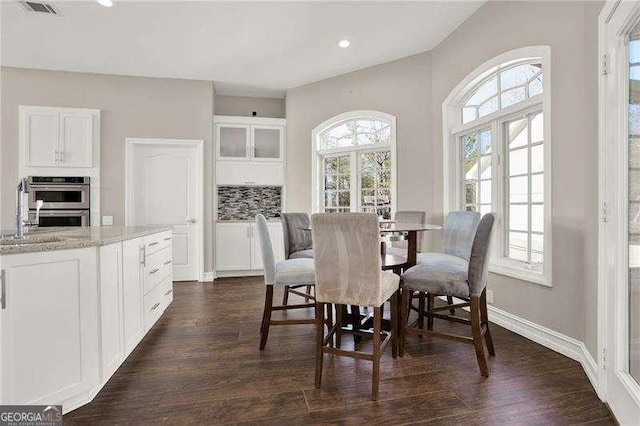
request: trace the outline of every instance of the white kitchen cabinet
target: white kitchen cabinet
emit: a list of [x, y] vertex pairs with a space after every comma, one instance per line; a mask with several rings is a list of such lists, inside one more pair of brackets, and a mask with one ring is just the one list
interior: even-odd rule
[[100, 298], [101, 340], [102, 372], [101, 377], [104, 382], [110, 378], [124, 359], [123, 298], [123, 269], [122, 242], [100, 247]]
[[216, 160], [226, 160], [250, 162], [275, 161], [280, 162], [284, 161], [284, 147], [286, 123], [285, 119], [253, 117], [215, 116], [214, 120], [215, 124]]
[[128, 240], [123, 242], [122, 256], [123, 284], [123, 328], [125, 357], [129, 355], [141, 340], [144, 335], [143, 286], [144, 260], [144, 244], [142, 238]]
[[5, 404], [62, 404], [68, 407], [73, 405], [81, 395], [86, 395], [99, 385], [100, 358], [99, 345], [100, 330], [98, 322], [98, 269], [96, 251], [91, 248], [3, 256], [2, 261], [6, 302], [0, 312], [2, 327], [0, 352], [2, 376], [0, 383], [0, 403]]
[[259, 185], [266, 186], [280, 186], [284, 185], [284, 164], [281, 162], [251, 162], [221, 161], [216, 164], [216, 185], [250, 186]]
[[100, 111], [92, 109], [68, 108], [29, 106], [19, 106], [21, 159], [23, 167], [45, 167], [90, 168], [94, 166], [94, 151], [99, 150], [100, 122]]
[[[217, 222], [216, 226], [216, 272], [235, 271], [259, 271], [263, 269], [262, 258], [259, 240], [254, 222], [228, 223]], [[284, 245], [282, 227], [281, 222], [272, 222], [268, 224], [269, 232], [276, 262], [284, 260]]]

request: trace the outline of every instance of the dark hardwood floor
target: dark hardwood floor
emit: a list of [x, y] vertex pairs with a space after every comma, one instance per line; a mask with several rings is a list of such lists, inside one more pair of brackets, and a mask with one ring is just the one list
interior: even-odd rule
[[[489, 359], [490, 378], [480, 377], [473, 346], [437, 339], [410, 337], [407, 341], [407, 353], [404, 358], [392, 359], [389, 347], [381, 361], [380, 399], [375, 403], [370, 400], [371, 362], [326, 355], [322, 390], [314, 389], [314, 325], [273, 326], [265, 351], [258, 350], [264, 288], [262, 277], [219, 279], [214, 284], [176, 283], [174, 301], [163, 316], [91, 403], [64, 416], [65, 424], [146, 424], [157, 423], [186, 424], [262, 423], [280, 425], [321, 423], [342, 424], [431, 424], [494, 424], [517, 425], [540, 424], [614, 424], [613, 420], [605, 405], [598, 399], [579, 363], [492, 324], [497, 357]], [[436, 320], [434, 327], [454, 331], [459, 327]], [[342, 338], [346, 345], [354, 345], [349, 335]], [[358, 346], [368, 350], [371, 342], [366, 340]], [[274, 300], [281, 300], [281, 292], [277, 292]]]

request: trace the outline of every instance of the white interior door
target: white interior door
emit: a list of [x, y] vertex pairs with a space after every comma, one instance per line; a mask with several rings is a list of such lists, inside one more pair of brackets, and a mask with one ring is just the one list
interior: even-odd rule
[[203, 202], [202, 179], [203, 158], [201, 141], [193, 141], [139, 140], [129, 140], [128, 179], [128, 216], [130, 225], [152, 225], [171, 226], [173, 230], [173, 276], [175, 281], [201, 280], [202, 270]]
[[599, 395], [605, 398], [620, 424], [638, 424], [640, 420], [640, 2], [609, 2], [601, 14], [601, 43], [604, 67], [600, 81], [601, 92], [600, 155], [601, 176], [600, 181], [603, 216], [600, 231], [600, 287], [599, 338], [602, 354]]

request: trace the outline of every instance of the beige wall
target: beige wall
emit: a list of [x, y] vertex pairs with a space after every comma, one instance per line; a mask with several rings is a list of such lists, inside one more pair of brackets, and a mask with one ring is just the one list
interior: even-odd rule
[[216, 115], [243, 116], [252, 116], [253, 111], [257, 112], [257, 117], [285, 118], [285, 99], [264, 98], [217, 95], [215, 100], [216, 104]]
[[311, 206], [311, 130], [321, 122], [339, 113], [357, 109], [373, 109], [396, 115], [398, 131], [398, 208], [424, 210], [432, 221], [441, 222], [443, 213], [442, 180], [442, 103], [451, 90], [469, 73], [486, 61], [506, 51], [524, 46], [546, 44], [552, 47], [552, 78], [553, 212], [554, 281], [552, 289], [493, 274], [488, 282], [495, 295], [495, 306], [584, 342], [593, 356], [596, 351], [597, 226], [597, 17], [602, 4], [590, 2], [489, 2], [483, 6], [433, 51], [289, 90], [286, 98], [288, 130], [287, 210], [309, 211]]
[[103, 215], [113, 215], [115, 224], [124, 224], [124, 203], [125, 137], [145, 137], [199, 139], [204, 140], [205, 170], [204, 176], [205, 206], [205, 271], [212, 271], [212, 162], [207, 159], [212, 159], [212, 118], [215, 99], [212, 82], [132, 77], [64, 72], [44, 71], [2, 67], [0, 76], [2, 108], [0, 198], [2, 202], [1, 229], [14, 228], [13, 219], [15, 206], [14, 197], [14, 185], [18, 179], [18, 105], [31, 105], [96, 108], [101, 110], [101, 199]]

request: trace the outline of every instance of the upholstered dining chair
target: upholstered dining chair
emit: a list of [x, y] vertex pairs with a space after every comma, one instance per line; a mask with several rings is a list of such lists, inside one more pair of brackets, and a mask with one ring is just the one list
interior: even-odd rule
[[[398, 223], [407, 223], [414, 224], [412, 223], [422, 224], [426, 222], [426, 213], [421, 211], [397, 211], [394, 216], [394, 220]], [[388, 254], [399, 256], [406, 258], [408, 246], [406, 241], [396, 241], [390, 244], [387, 243], [386, 252]]]
[[[397, 357], [397, 301], [399, 285], [399, 276], [389, 271], [381, 271], [380, 239], [378, 218], [375, 213], [318, 213], [311, 216], [311, 223], [315, 254], [314, 259], [316, 271], [316, 363], [315, 386], [320, 389], [322, 376], [323, 357], [324, 353], [368, 360], [373, 362], [372, 399], [377, 400], [379, 391], [379, 372], [380, 358], [387, 345], [391, 341], [393, 358]], [[348, 351], [341, 348], [342, 320], [345, 305], [366, 306], [374, 308], [373, 325], [373, 352]], [[336, 323], [329, 329], [328, 334], [324, 336], [324, 308], [325, 304], [336, 304]], [[391, 331], [387, 332], [381, 330], [382, 311], [381, 306], [391, 298]], [[336, 340], [335, 347], [328, 346], [335, 334]]]
[[[313, 250], [312, 246], [311, 233], [308, 231], [301, 230], [301, 228], [308, 228], [310, 225], [310, 219], [308, 213], [281, 213], [281, 219], [283, 228], [284, 246], [285, 259], [308, 258], [313, 258]], [[290, 293], [304, 297], [306, 302], [311, 300], [313, 286], [306, 286], [306, 293], [298, 290], [298, 289], [305, 286], [285, 286], [283, 294], [283, 305], [287, 305]]]
[[273, 320], [271, 316], [273, 311], [315, 308], [315, 304], [311, 303], [283, 306], [273, 306], [274, 286], [298, 286], [315, 285], [314, 263], [312, 259], [305, 258], [291, 259], [284, 260], [276, 263], [266, 220], [262, 214], [258, 214], [255, 219], [264, 270], [264, 279], [266, 290], [261, 330], [260, 351], [265, 348], [269, 332], [270, 326], [275, 325], [310, 324], [315, 323], [315, 318], [301, 319], [287, 319]]
[[[486, 299], [486, 287], [490, 254], [491, 238], [495, 217], [492, 212], [483, 216], [477, 227], [471, 248], [469, 260], [458, 255], [465, 252], [447, 253], [430, 253], [421, 264], [412, 267], [402, 274], [403, 286], [402, 306], [403, 316], [401, 327], [400, 356], [404, 356], [407, 334], [413, 334], [442, 337], [474, 345], [478, 364], [482, 376], [488, 377], [489, 374], [483, 347], [483, 338], [490, 356], [496, 355], [489, 328]], [[428, 330], [409, 326], [407, 319], [409, 310], [409, 296], [415, 292], [426, 293], [430, 301], [425, 313], [428, 318]], [[470, 307], [470, 319], [456, 316], [452, 314], [446, 315], [438, 313], [447, 310], [449, 306], [435, 307], [433, 303], [434, 297], [440, 295], [455, 296], [465, 302], [455, 305], [455, 308]], [[471, 337], [435, 332], [433, 328], [433, 317], [471, 325]]]

